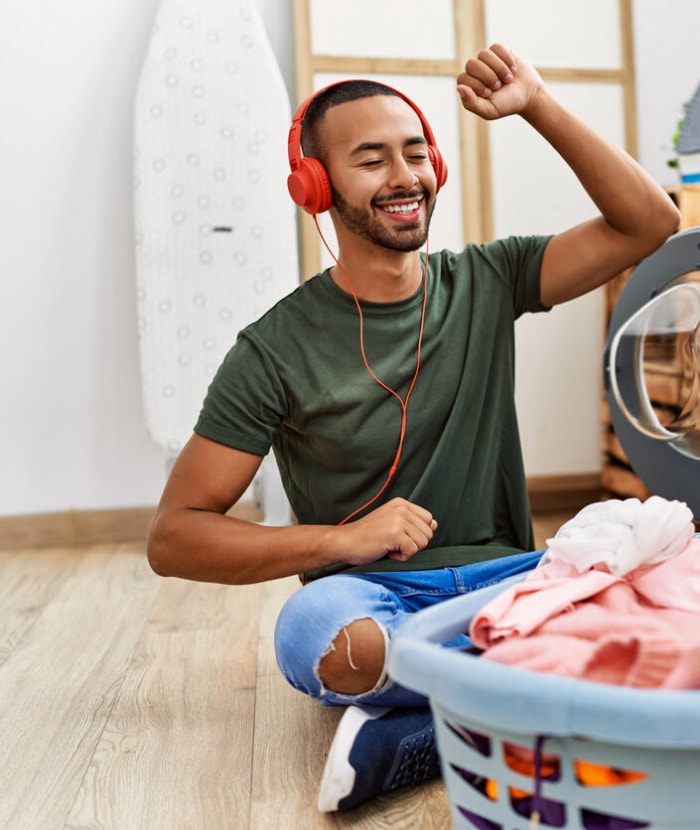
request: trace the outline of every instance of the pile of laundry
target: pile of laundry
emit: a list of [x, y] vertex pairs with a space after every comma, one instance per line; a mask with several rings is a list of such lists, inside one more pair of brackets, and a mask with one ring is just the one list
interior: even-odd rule
[[694, 534], [693, 516], [686, 504], [653, 496], [642, 502], [638, 499], [600, 501], [584, 508], [547, 541], [548, 548], [540, 564], [525, 580], [506, 589], [477, 613], [470, 624], [470, 635], [483, 658], [528, 669], [630, 687], [679, 689], [700, 688], [700, 536]]

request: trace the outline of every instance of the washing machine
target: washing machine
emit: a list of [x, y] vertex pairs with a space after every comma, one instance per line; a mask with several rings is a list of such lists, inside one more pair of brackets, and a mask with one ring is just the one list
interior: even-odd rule
[[636, 267], [623, 289], [610, 320], [604, 354], [604, 381], [614, 429], [634, 471], [652, 492], [665, 498], [685, 501], [698, 521], [700, 517], [700, 226], [675, 234], [659, 249]]

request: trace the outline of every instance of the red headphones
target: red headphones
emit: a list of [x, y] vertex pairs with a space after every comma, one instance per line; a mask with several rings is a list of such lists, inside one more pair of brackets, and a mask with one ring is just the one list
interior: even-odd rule
[[[293, 117], [288, 137], [288, 154], [291, 171], [287, 181], [288, 190], [293, 201], [307, 212], [313, 215], [329, 210], [332, 202], [332, 190], [329, 177], [321, 162], [314, 158], [303, 158], [301, 147], [301, 136], [304, 117], [310, 105], [317, 96], [328, 89], [348, 82], [341, 81], [329, 85], [316, 92], [299, 106]], [[420, 119], [424, 135], [428, 143], [428, 154], [436, 175], [437, 183], [437, 192], [444, 184], [447, 178], [447, 165], [436, 145], [432, 130], [421, 110], [406, 96], [398, 90], [383, 83], [386, 88], [400, 97], [411, 107]]]

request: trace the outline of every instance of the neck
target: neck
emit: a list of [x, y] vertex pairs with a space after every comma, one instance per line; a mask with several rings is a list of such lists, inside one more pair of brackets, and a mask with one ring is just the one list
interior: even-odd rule
[[373, 246], [371, 251], [352, 246], [349, 250], [341, 247], [335, 263], [330, 272], [332, 279], [344, 291], [355, 294], [358, 298], [373, 302], [393, 302], [411, 297], [420, 287], [423, 275], [419, 251], [399, 252]]
[[365, 262], [354, 265], [341, 257], [330, 272], [333, 280], [342, 290], [354, 293], [361, 299], [373, 302], [394, 302], [413, 296], [420, 286], [423, 272], [417, 253], [412, 261], [399, 268], [381, 267], [380, 263], [374, 262], [368, 267]]

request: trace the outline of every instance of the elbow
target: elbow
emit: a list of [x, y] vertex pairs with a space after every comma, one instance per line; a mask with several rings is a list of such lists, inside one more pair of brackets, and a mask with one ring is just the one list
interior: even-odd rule
[[173, 575], [168, 558], [163, 554], [158, 545], [149, 541], [147, 547], [147, 560], [150, 567], [157, 576], [166, 577]]
[[147, 550], [147, 560], [150, 567], [157, 576], [163, 577], [167, 577], [172, 575], [171, 571], [168, 565], [167, 557], [163, 557], [157, 549], [156, 547], [149, 543]]
[[651, 253], [659, 247], [671, 236], [678, 231], [682, 218], [681, 213], [674, 198], [656, 182], [651, 182], [646, 197], [628, 205], [627, 214], [631, 223], [627, 231], [640, 242], [647, 253]]
[[670, 198], [666, 197], [664, 201], [649, 217], [644, 230], [637, 234], [638, 246], [635, 259], [637, 264], [660, 248], [670, 237], [678, 231], [681, 223], [681, 213]]
[[672, 199], [664, 192], [660, 206], [654, 215], [652, 224], [653, 234], [659, 245], [663, 244], [668, 238], [678, 231], [680, 226], [682, 217], [680, 211]]
[[155, 574], [162, 577], [167, 577], [175, 575], [173, 566], [172, 547], [162, 526], [163, 522], [158, 520], [157, 515], [150, 527], [147, 539], [146, 550], [147, 561], [150, 567]]
[[663, 226], [663, 242], [679, 230], [681, 224], [682, 218], [681, 212], [672, 201], [669, 197], [663, 221], [659, 223]]

